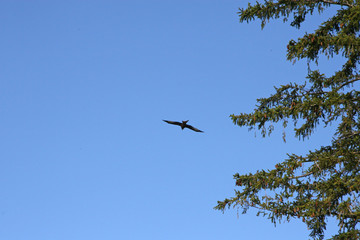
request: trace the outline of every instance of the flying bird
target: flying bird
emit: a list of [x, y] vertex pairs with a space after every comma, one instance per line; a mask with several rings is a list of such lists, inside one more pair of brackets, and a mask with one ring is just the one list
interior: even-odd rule
[[199, 132], [204, 132], [192, 126], [187, 124], [187, 123], [189, 120], [184, 121], [180, 122], [173, 121], [163, 120], [165, 122], [169, 124], [177, 125], [181, 127], [182, 131], [184, 128], [188, 128], [194, 131]]

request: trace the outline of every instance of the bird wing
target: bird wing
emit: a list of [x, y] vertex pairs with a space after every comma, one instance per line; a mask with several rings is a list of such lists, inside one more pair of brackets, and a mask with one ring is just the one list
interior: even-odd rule
[[204, 132], [190, 125], [189, 125], [184, 126], [194, 131], [199, 132]]
[[169, 124], [172, 124], [181, 126], [181, 123], [179, 122], [174, 121], [162, 120], [165, 122]]

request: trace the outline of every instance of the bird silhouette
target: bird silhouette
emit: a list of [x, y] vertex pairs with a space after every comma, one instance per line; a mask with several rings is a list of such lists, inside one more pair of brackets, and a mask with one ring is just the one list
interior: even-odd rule
[[173, 121], [163, 120], [165, 122], [169, 124], [177, 125], [181, 127], [182, 131], [184, 128], [188, 128], [196, 132], [204, 132], [192, 126], [187, 124], [187, 123], [189, 120], [184, 121], [180, 122]]

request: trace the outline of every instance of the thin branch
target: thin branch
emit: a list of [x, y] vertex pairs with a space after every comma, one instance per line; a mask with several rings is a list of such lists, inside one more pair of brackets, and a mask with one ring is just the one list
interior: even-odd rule
[[289, 177], [289, 179], [296, 179], [308, 176], [313, 174], [314, 173], [311, 172], [301, 175], [293, 177]]
[[[312, 0], [306, 0], [306, 2], [312, 3], [316, 3], [320, 2], [328, 4], [340, 5], [341, 6], [354, 7], [354, 5], [353, 5], [348, 2], [342, 2], [342, 3], [334, 1], [328, 0], [320, 0], [316, 1]], [[297, 2], [299, 0], [290, 0], [293, 2]]]
[[343, 3], [327, 0], [320, 0], [320, 2], [331, 4], [344, 6], [353, 7], [353, 5], [347, 2], [348, 3], [343, 2]]
[[322, 170], [319, 166], [317, 162], [318, 161], [314, 161], [314, 162], [319, 169], [321, 172]]
[[358, 77], [350, 81], [344, 83], [337, 88], [340, 89], [344, 87], [349, 84], [353, 83], [360, 80], [360, 76], [359, 75], [355, 75]]

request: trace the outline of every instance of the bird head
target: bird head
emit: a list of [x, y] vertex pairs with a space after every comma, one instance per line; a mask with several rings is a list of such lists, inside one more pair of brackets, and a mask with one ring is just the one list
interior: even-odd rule
[[187, 121], [181, 121], [186, 124], [189, 120], [185, 120]]

